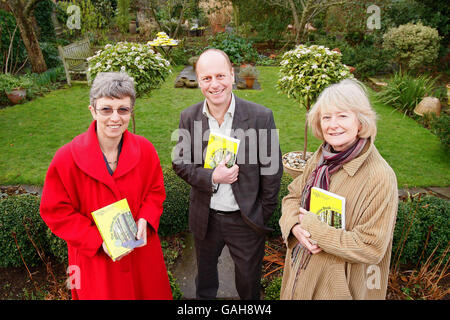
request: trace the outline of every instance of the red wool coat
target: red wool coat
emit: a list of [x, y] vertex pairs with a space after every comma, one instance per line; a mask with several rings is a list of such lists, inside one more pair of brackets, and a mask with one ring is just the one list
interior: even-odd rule
[[[53, 233], [67, 242], [70, 273], [69, 281], [72, 287], [72, 299], [173, 299], [157, 231], [165, 197], [162, 171], [157, 153], [152, 144], [144, 138], [126, 131], [123, 135], [123, 144], [117, 167], [112, 176], [108, 173], [96, 134], [96, 122], [94, 121], [86, 132], [78, 136], [58, 150], [49, 167], [44, 185], [40, 208], [41, 216]], [[147, 221], [147, 245], [136, 249], [128, 255], [115, 262], [107, 256], [102, 247], [103, 241], [92, 217], [91, 212], [117, 201], [126, 198], [136, 222], [141, 217]]]

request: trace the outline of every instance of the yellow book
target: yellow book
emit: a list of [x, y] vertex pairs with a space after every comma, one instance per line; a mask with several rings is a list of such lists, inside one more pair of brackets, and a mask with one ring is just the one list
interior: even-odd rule
[[119, 257], [130, 251], [134, 248], [144, 243], [143, 240], [136, 240], [137, 228], [126, 198], [92, 212], [92, 215], [112, 259], [114, 261]]
[[318, 215], [321, 221], [325, 222], [329, 225], [336, 228], [341, 228], [345, 229], [345, 198], [343, 197], [323, 189], [316, 187], [311, 187], [310, 207], [310, 211]]
[[235, 164], [238, 151], [239, 147], [240, 140], [215, 132], [211, 131], [209, 137], [205, 160], [204, 168], [214, 169], [219, 163], [229, 155], [230, 155], [230, 160], [226, 164], [227, 167], [231, 167]]

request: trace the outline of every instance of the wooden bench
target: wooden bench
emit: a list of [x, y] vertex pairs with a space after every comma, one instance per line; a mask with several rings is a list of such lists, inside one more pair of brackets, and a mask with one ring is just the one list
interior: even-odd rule
[[89, 82], [88, 65], [87, 58], [92, 56], [92, 50], [90, 46], [89, 39], [85, 39], [80, 41], [73, 43], [63, 47], [62, 46], [58, 46], [59, 55], [63, 63], [66, 75], [67, 81], [70, 87], [72, 81], [71, 78], [71, 74], [81, 74], [86, 75], [87, 82]]

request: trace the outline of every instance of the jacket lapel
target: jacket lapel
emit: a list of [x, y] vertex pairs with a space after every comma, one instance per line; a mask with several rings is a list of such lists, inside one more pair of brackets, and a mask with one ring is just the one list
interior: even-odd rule
[[[248, 121], [248, 111], [243, 100], [235, 96], [235, 109], [233, 119], [232, 128], [234, 131], [237, 129], [243, 129], [244, 131], [248, 129], [249, 128]], [[235, 133], [233, 135], [234, 138], [237, 138]]]

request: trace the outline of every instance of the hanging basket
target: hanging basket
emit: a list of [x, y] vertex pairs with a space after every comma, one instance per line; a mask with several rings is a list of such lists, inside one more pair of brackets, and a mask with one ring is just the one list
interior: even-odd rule
[[302, 160], [303, 151], [292, 151], [287, 153], [282, 156], [282, 160], [284, 171], [286, 172], [294, 179], [303, 173], [303, 172], [308, 160], [310, 159], [313, 154], [312, 152], [307, 152], [306, 155], [306, 160]]

